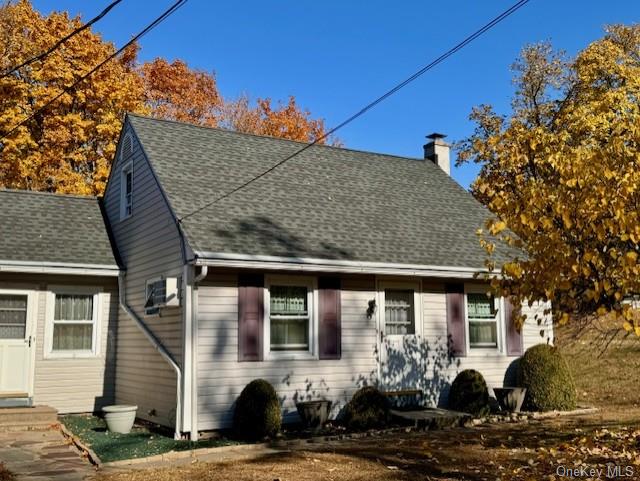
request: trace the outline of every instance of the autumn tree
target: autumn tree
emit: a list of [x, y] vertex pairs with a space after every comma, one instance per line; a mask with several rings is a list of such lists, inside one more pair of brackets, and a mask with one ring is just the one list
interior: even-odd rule
[[[0, 145], [0, 187], [85, 194], [99, 194], [104, 190], [123, 116], [126, 111], [144, 112], [142, 84], [135, 65], [136, 51], [133, 47], [117, 59], [106, 64], [87, 81], [80, 83], [72, 94], [63, 96], [49, 107], [9, 135]], [[0, 133], [5, 133], [37, 111], [50, 100], [115, 51], [115, 47], [87, 28], [66, 42], [42, 61], [36, 62], [0, 79]], [[40, 53], [82, 24], [80, 18], [71, 18], [65, 13], [53, 13], [45, 18], [34, 10], [27, 0], [0, 6], [0, 71], [4, 72], [27, 59]]]
[[498, 218], [489, 221], [482, 241], [491, 253], [495, 245], [486, 235], [496, 235], [503, 242], [521, 247], [523, 254], [497, 266], [500, 275], [493, 278], [493, 286], [503, 294], [511, 294], [520, 300], [551, 301], [556, 319], [563, 323], [612, 312], [622, 317], [625, 328], [640, 334], [640, 326], [634, 321], [625, 299], [640, 292], [640, 266], [638, 259], [640, 248], [640, 26], [615, 25], [607, 28], [605, 37], [589, 45], [573, 59], [567, 59], [545, 43], [525, 48], [520, 59], [514, 65], [516, 89], [510, 116], [497, 115], [488, 105], [475, 108], [471, 115], [477, 126], [473, 135], [461, 144], [459, 162], [477, 162], [482, 168], [471, 190]]
[[218, 91], [214, 75], [205, 71], [190, 68], [183, 60], [176, 60], [170, 63], [160, 57], [141, 66], [140, 71], [144, 86], [144, 101], [154, 117], [186, 122], [213, 127], [218, 126], [222, 110], [222, 100]]
[[[115, 52], [115, 46], [87, 28], [64, 43], [43, 60], [32, 63], [8, 75], [2, 75], [28, 59], [47, 50], [58, 41], [82, 25], [80, 17], [70, 18], [68, 14], [55, 12], [46, 17], [35, 11], [28, 0], [20, 0], [0, 5], [0, 137], [7, 137], [0, 142], [0, 187], [82, 194], [101, 194], [104, 190], [125, 112], [131, 112], [214, 127], [218, 126], [254, 133], [308, 142], [323, 137], [325, 130], [323, 121], [312, 117], [309, 111], [299, 107], [292, 96], [286, 104], [272, 105], [271, 99], [259, 99], [251, 103], [246, 95], [236, 99], [225, 99], [219, 94], [214, 73], [190, 68], [184, 61], [176, 60], [170, 63], [160, 58], [140, 65], [137, 61], [137, 47], [130, 48], [122, 55], [106, 64], [71, 91], [41, 111], [42, 107]], [[25, 124], [14, 130], [15, 126], [26, 120]]]

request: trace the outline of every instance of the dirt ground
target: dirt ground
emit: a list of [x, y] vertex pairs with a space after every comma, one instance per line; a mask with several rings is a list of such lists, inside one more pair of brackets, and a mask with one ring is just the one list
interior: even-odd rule
[[[633, 476], [624, 479], [640, 479], [640, 410], [613, 411], [577, 417], [565, 417], [543, 420], [532, 420], [525, 424], [482, 425], [474, 428], [458, 428], [420, 433], [395, 434], [343, 442], [306, 451], [285, 453], [248, 461], [216, 463], [198, 463], [185, 467], [148, 471], [135, 471], [112, 475], [99, 475], [96, 479], [100, 481], [210, 481], [279, 480], [283, 481], [410, 480], [528, 480], [561, 479], [557, 470], [572, 466], [599, 467], [613, 461], [623, 469], [632, 469]], [[621, 432], [629, 435], [623, 438], [617, 436]], [[626, 449], [631, 456], [623, 455]], [[613, 451], [622, 454], [613, 456]]]
[[601, 479], [640, 480], [640, 395], [637, 387], [640, 380], [640, 339], [630, 338], [614, 344], [602, 357], [586, 336], [576, 342], [568, 332], [558, 331], [556, 343], [562, 346], [574, 375], [581, 404], [596, 405], [602, 410], [596, 414], [530, 421], [526, 424], [481, 425], [473, 428], [455, 428], [439, 431], [388, 435], [341, 442], [304, 451], [290, 452], [242, 462], [198, 463], [185, 467], [158, 470], [134, 471], [110, 475], [98, 474], [96, 481], [309, 481], [379, 480], [384, 481], [417, 480], [447, 481], [452, 480], [530, 481], [573, 479]]

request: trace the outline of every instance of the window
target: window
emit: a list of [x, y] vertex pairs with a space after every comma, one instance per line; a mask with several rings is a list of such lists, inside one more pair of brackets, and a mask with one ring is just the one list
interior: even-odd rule
[[27, 315], [27, 295], [12, 295], [0, 295], [0, 339], [24, 339], [25, 335]]
[[309, 351], [310, 345], [309, 338], [310, 314], [309, 289], [305, 286], [271, 285], [270, 290], [270, 351]]
[[128, 218], [132, 215], [132, 202], [133, 180], [133, 166], [131, 162], [123, 166], [121, 173], [121, 220]]
[[95, 353], [96, 326], [97, 320], [97, 295], [91, 294], [63, 293], [54, 293], [52, 328], [49, 352], [54, 353], [65, 353], [74, 352]]
[[385, 289], [384, 294], [384, 329], [385, 335], [411, 335], [415, 334], [415, 320], [414, 291], [409, 289], [405, 290], [393, 289]]
[[166, 296], [166, 282], [161, 278], [150, 280], [146, 282], [146, 292], [145, 313], [148, 315], [155, 315], [159, 313], [159, 306], [164, 303]]
[[498, 337], [497, 316], [496, 301], [493, 296], [488, 296], [484, 293], [467, 293], [466, 297], [467, 301], [467, 314], [469, 329], [469, 344], [470, 348], [498, 348]]

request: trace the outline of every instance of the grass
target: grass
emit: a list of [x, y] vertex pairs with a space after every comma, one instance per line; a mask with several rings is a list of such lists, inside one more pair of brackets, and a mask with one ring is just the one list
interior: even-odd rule
[[[195, 443], [189, 441], [175, 440], [171, 437], [143, 426], [135, 426], [129, 434], [118, 434], [109, 432], [103, 419], [96, 416], [74, 415], [69, 415], [61, 418], [61, 422], [75, 435], [95, 452], [102, 462], [107, 462], [151, 456], [172, 451], [183, 451], [198, 448], [223, 446], [236, 443], [222, 438], [202, 440]], [[0, 481], [5, 478], [0, 477]]]
[[[596, 406], [605, 409], [615, 408], [619, 410], [640, 408], [640, 398], [637, 388], [640, 384], [640, 339], [634, 335], [625, 336], [621, 330], [606, 349], [598, 331], [590, 330], [578, 336], [571, 328], [564, 326], [556, 328], [556, 343], [561, 349], [572, 371], [576, 385], [580, 404]], [[610, 321], [599, 327], [609, 330], [615, 327]]]
[[266, 455], [258, 458], [195, 463], [187, 466], [106, 474], [100, 472], [95, 481], [251, 481], [259, 479], [274, 479], [304, 481], [345, 481], [374, 479], [384, 481], [451, 481], [455, 480], [482, 481], [521, 481], [563, 479], [557, 475], [558, 466], [587, 466], [605, 470], [608, 463], [632, 469], [632, 476], [623, 479], [640, 479], [640, 395], [636, 389], [640, 381], [640, 339], [633, 337], [616, 340], [602, 355], [595, 334], [583, 336], [576, 341], [573, 333], [565, 329], [558, 329], [556, 343], [561, 346], [574, 375], [582, 404], [599, 406], [602, 410], [596, 414], [540, 420], [531, 420], [527, 423], [482, 425], [471, 429], [450, 429], [420, 433], [399, 433], [309, 446], [305, 450]]

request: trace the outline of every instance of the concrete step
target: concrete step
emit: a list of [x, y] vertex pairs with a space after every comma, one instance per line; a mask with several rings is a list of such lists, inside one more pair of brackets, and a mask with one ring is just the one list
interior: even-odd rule
[[8, 430], [18, 428], [28, 429], [31, 426], [38, 429], [45, 428], [57, 423], [57, 410], [48, 406], [35, 406], [33, 407], [22, 407], [0, 408], [0, 430]]

